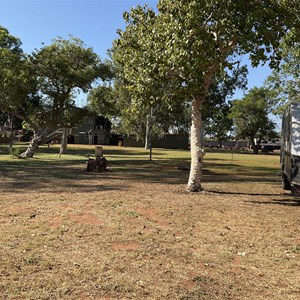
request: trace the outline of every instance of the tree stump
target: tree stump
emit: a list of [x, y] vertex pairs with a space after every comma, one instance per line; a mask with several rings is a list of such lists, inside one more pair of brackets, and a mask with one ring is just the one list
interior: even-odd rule
[[105, 157], [97, 156], [96, 159], [89, 159], [87, 162], [87, 166], [86, 171], [91, 172], [101, 172], [106, 170], [107, 168], [107, 161]]

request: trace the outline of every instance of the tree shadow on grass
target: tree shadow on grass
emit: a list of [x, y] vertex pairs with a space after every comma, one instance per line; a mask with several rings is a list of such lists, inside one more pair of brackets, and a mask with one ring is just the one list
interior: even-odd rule
[[[291, 195], [287, 195], [286, 194], [287, 198], [277, 199], [273, 199], [269, 201], [243, 201], [247, 203], [248, 202], [259, 205], [276, 205], [287, 206], [296, 207], [300, 207], [300, 198], [295, 198], [295, 197]], [[275, 196], [274, 194], [273, 196]]]
[[[187, 183], [189, 172], [188, 161], [183, 158], [150, 160], [144, 159], [130, 159], [123, 156], [120, 159], [108, 160], [108, 171], [99, 173], [95, 172], [86, 172], [86, 163], [87, 159], [49, 159], [40, 158], [27, 160], [6, 160], [0, 161], [0, 178], [2, 178], [0, 185], [1, 190], [6, 189], [31, 190], [35, 188], [41, 190], [46, 186], [53, 187], [53, 192], [59, 190], [57, 186], [65, 186], [68, 188], [80, 189], [84, 192], [91, 191], [99, 191], [104, 184], [103, 180], [106, 180], [107, 189], [115, 190], [124, 189], [132, 182], [139, 182], [178, 185]], [[263, 168], [259, 171], [255, 170], [251, 170], [252, 175], [247, 174], [246, 168], [238, 171], [242, 174], [232, 175], [220, 174], [220, 168], [226, 169], [226, 166], [219, 163], [210, 166], [206, 164], [203, 174], [203, 183], [220, 182], [263, 182], [274, 183], [276, 178], [269, 175], [274, 170], [270, 168]], [[119, 180], [124, 181], [122, 189], [113, 182]], [[87, 183], [90, 181], [96, 181], [90, 187]], [[218, 172], [214, 172], [214, 168], [218, 168]]]
[[14, 193], [29, 192], [52, 193], [52, 194], [65, 192], [69, 190], [75, 193], [101, 192], [110, 191], [123, 191], [127, 188], [118, 186], [110, 185], [96, 184], [98, 185], [84, 184], [79, 185], [75, 184], [66, 184], [62, 183], [60, 186], [58, 182], [52, 181], [46, 181], [39, 183], [31, 181], [15, 183], [17, 182], [8, 182], [1, 186], [2, 192], [16, 192]]
[[[26, 160], [0, 161], [0, 191], [8, 192], [37, 191], [41, 192], [45, 191], [53, 193], [61, 192], [65, 190], [73, 190], [77, 192], [89, 192], [113, 190], [123, 190], [127, 187], [121, 187], [114, 184], [113, 182], [104, 184], [99, 179], [106, 177], [107, 172], [99, 173], [86, 172], [86, 162], [76, 161], [47, 161], [36, 159], [32, 160]], [[93, 181], [93, 185], [88, 183]]]

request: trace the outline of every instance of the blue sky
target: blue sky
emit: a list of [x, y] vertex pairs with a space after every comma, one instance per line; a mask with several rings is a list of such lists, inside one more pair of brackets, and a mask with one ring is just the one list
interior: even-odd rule
[[124, 28], [125, 24], [122, 15], [124, 11], [129, 11], [133, 6], [147, 4], [151, 7], [156, 7], [157, 0], [52, 0], [0, 0], [0, 25], [5, 27], [15, 36], [19, 37], [22, 41], [25, 52], [29, 52], [35, 48], [40, 48], [42, 42], [49, 45], [54, 37], [60, 36], [67, 39], [70, 34], [83, 40], [88, 46], [92, 47], [102, 58], [106, 56], [107, 49], [111, 47], [113, 40], [117, 37], [116, 30], [119, 28]]
[[[25, 52], [29, 53], [36, 48], [40, 48], [43, 42], [47, 45], [55, 38], [59, 36], [67, 39], [69, 34], [81, 39], [90, 47], [104, 59], [108, 50], [111, 46], [113, 40], [117, 37], [116, 30], [119, 28], [123, 29], [125, 25], [122, 15], [124, 11], [128, 11], [134, 6], [147, 4], [154, 9], [158, 0], [0, 0], [0, 24], [8, 29], [12, 35], [19, 37], [23, 44], [23, 48]], [[269, 67], [265, 66], [254, 69], [250, 68], [248, 79], [248, 87], [262, 86], [263, 82], [270, 73]], [[237, 91], [235, 97], [242, 98], [242, 91]]]

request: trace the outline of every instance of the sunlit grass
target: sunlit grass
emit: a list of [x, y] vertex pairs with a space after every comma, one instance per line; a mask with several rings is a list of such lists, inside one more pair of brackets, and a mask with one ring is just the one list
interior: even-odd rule
[[[204, 160], [204, 169], [217, 173], [224, 174], [259, 175], [263, 176], [276, 174], [280, 170], [279, 161], [279, 153], [265, 154], [261, 154], [255, 155], [251, 152], [242, 153], [218, 150], [216, 151], [209, 149], [206, 154]], [[165, 166], [184, 167], [188, 170], [190, 161], [190, 152], [186, 150], [153, 149], [152, 154], [152, 159], [150, 162], [150, 151], [143, 148], [128, 148], [113, 146], [105, 146], [103, 148], [103, 154], [110, 163], [115, 163], [121, 165], [128, 165], [132, 164], [151, 167], [156, 165]], [[0, 163], [5, 161], [29, 167], [35, 164], [47, 164], [47, 161], [60, 165], [73, 162], [83, 163], [89, 158], [95, 158], [95, 146], [91, 145], [68, 145], [68, 154], [59, 155], [59, 145], [41, 146], [38, 150], [33, 159], [27, 160], [17, 159], [17, 157], [8, 154], [8, 147], [4, 145], [0, 145]], [[24, 144], [14, 145], [15, 153], [21, 152], [25, 146]]]
[[261, 154], [255, 155], [251, 152], [247, 153], [222, 153], [210, 152], [205, 157], [205, 166], [207, 166], [214, 169], [215, 172], [219, 172], [227, 174], [262, 175], [274, 175], [280, 170], [279, 157], [279, 153], [273, 154]]

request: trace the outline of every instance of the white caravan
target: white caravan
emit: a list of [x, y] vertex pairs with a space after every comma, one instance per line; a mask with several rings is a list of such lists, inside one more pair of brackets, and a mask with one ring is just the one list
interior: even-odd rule
[[282, 123], [281, 151], [280, 160], [282, 172], [282, 185], [283, 189], [288, 190], [292, 190], [292, 194], [300, 195], [300, 103], [291, 103], [285, 111], [283, 116]]

